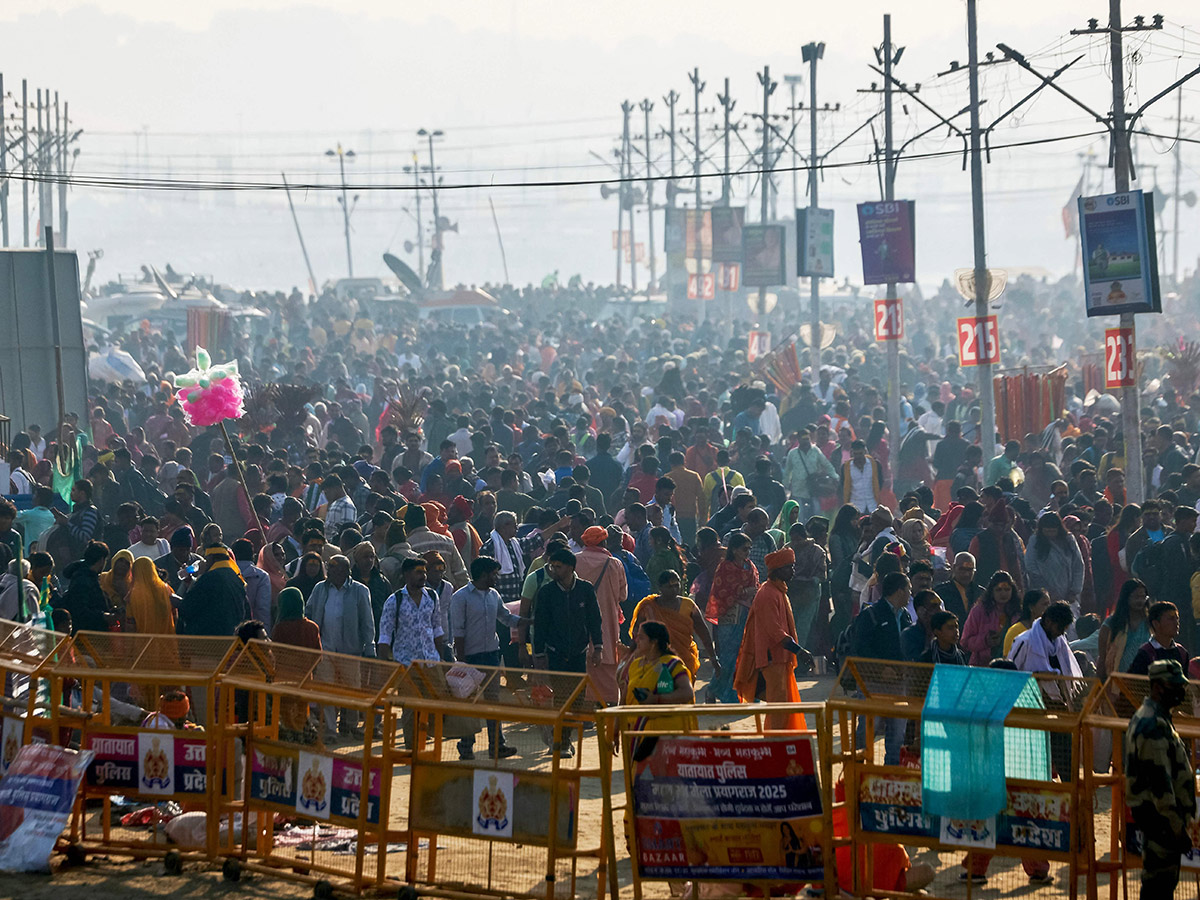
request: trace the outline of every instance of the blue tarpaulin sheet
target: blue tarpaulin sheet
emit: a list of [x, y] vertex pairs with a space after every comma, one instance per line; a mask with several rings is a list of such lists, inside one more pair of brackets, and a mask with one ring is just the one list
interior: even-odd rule
[[998, 814], [1006, 805], [1006, 777], [1049, 780], [1049, 741], [1047, 733], [1004, 728], [1003, 723], [1013, 706], [1043, 708], [1041, 695], [1033, 675], [1009, 670], [945, 665], [935, 668], [923, 708], [921, 757], [923, 812], [958, 819], [984, 819]]

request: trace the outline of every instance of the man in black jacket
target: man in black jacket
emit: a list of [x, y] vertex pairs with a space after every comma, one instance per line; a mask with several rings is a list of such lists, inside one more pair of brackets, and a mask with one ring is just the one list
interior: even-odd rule
[[576, 577], [576, 555], [564, 547], [551, 553], [547, 565], [551, 580], [543, 585], [538, 592], [534, 615], [533, 652], [537, 667], [560, 672], [586, 672], [587, 654], [590, 645], [593, 662], [599, 664], [603, 647], [601, 615], [595, 590], [592, 584]]
[[112, 609], [99, 581], [99, 573], [103, 570], [109, 556], [109, 548], [102, 542], [92, 541], [85, 548], [82, 559], [71, 563], [63, 572], [64, 579], [68, 580], [68, 587], [61, 605], [70, 612], [74, 631], [109, 631], [108, 614]]
[[[907, 611], [911, 590], [910, 581], [904, 573], [894, 572], [885, 576], [881, 585], [881, 600], [863, 609], [854, 625], [851, 643], [851, 656], [872, 660], [899, 662], [903, 660], [901, 633], [913, 623]], [[884, 765], [899, 765], [906, 724], [904, 719], [880, 718], [876, 728], [883, 727], [885, 740]], [[896, 676], [889, 676], [885, 667], [875, 678], [882, 693], [897, 692]], [[859, 746], [865, 742], [865, 717], [860, 721]]]
[[935, 591], [941, 599], [945, 610], [954, 614], [960, 622], [965, 622], [971, 608], [984, 591], [976, 581], [976, 560], [971, 553], [964, 551], [955, 555], [951, 570], [952, 579], [936, 587]]

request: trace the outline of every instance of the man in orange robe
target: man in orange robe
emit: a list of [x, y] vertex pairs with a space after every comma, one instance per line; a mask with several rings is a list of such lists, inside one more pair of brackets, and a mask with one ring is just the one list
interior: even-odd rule
[[[790, 547], [766, 555], [765, 562], [769, 579], [759, 587], [751, 606], [735, 668], [734, 686], [742, 702], [752, 703], [759, 698], [760, 676], [763, 686], [762, 699], [769, 703], [800, 703], [794, 672], [798, 655], [811, 661], [811, 655], [798, 644], [796, 630], [786, 588], [794, 574], [795, 556]], [[800, 713], [770, 713], [767, 718], [767, 728], [773, 730], [803, 730], [806, 726]]]

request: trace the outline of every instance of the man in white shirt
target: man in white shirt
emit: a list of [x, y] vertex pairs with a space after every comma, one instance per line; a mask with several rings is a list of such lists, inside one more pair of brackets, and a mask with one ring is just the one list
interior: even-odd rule
[[342, 480], [337, 474], [331, 474], [322, 481], [323, 492], [328, 501], [324, 518], [326, 538], [331, 543], [336, 543], [344, 526], [357, 523], [357, 511], [352, 500], [346, 494]]
[[41, 435], [41, 429], [39, 425], [31, 424], [26, 430], [30, 438], [30, 449], [36, 460], [41, 461], [45, 456], [47, 446], [47, 442]]
[[167, 540], [159, 537], [160, 522], [157, 518], [148, 516], [139, 521], [140, 539], [128, 548], [135, 560], [144, 556], [154, 560], [170, 552], [170, 546]]
[[[403, 586], [385, 601], [380, 617], [378, 644], [379, 657], [410, 666], [414, 661], [435, 661], [441, 658], [440, 647], [444, 642], [444, 631], [439, 616], [437, 598], [427, 587], [427, 564], [423, 558], [408, 558], [401, 563], [400, 574]], [[406, 745], [411, 750], [414, 746], [413, 711], [406, 709], [400, 718]]]
[[[450, 602], [450, 617], [454, 630], [454, 648], [456, 658], [468, 664], [495, 667], [500, 665], [499, 642], [496, 625], [515, 627], [531, 622], [508, 610], [495, 587], [501, 566], [499, 562], [489, 557], [481, 556], [473, 560], [471, 566], [471, 582], [454, 593]], [[505, 743], [501, 724], [495, 720], [487, 720], [489, 744], [488, 757], [495, 759], [506, 758], [516, 754], [518, 749]], [[458, 745], [460, 760], [474, 760], [474, 734], [460, 739]], [[490, 700], [498, 700], [499, 677], [492, 677], [485, 688], [485, 697]]]

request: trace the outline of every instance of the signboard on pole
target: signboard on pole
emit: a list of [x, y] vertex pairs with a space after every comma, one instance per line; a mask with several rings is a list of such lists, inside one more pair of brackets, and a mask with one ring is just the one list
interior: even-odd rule
[[741, 207], [715, 207], [710, 210], [711, 234], [711, 257], [714, 262], [726, 262], [737, 263], [742, 260], [742, 234], [745, 210]]
[[805, 276], [832, 277], [834, 273], [833, 234], [834, 211], [831, 209], [809, 208], [796, 209], [798, 275]]
[[1134, 329], [1115, 327], [1106, 329], [1104, 350], [1105, 364], [1105, 390], [1124, 387], [1136, 386], [1137, 379]]
[[758, 359], [770, 353], [771, 336], [769, 331], [752, 330], [749, 334], [748, 348], [747, 353], [747, 363], [753, 363]]
[[863, 284], [915, 283], [915, 202], [900, 200], [859, 204], [857, 208], [863, 269]]
[[715, 276], [712, 272], [703, 274], [688, 274], [687, 296], [689, 300], [713, 300], [715, 296]]
[[879, 342], [890, 341], [898, 341], [904, 339], [904, 325], [902, 301], [898, 298], [886, 298], [874, 300], [875, 341]]
[[735, 292], [739, 290], [740, 284], [740, 263], [727, 263], [718, 263], [718, 278], [720, 290], [728, 292]]
[[824, 865], [821, 848], [822, 804], [816, 771], [816, 747], [812, 736], [737, 740], [675, 736], [661, 736], [651, 750], [632, 764], [633, 865], [642, 879], [666, 879], [814, 881], [823, 879]]
[[1130, 313], [1161, 312], [1156, 245], [1153, 227], [1153, 196], [1136, 190], [1078, 199], [1081, 244], [1087, 317]]
[[1000, 362], [999, 338], [997, 316], [991, 315], [981, 319], [974, 317], [962, 317], [957, 320], [957, 327], [960, 367], [997, 364]]
[[687, 209], [685, 213], [685, 257], [692, 259], [698, 259], [711, 260], [713, 251], [713, 239], [712, 218], [709, 210], [703, 210]]
[[783, 225], [747, 225], [742, 229], [743, 239], [743, 260], [742, 283], [748, 287], [761, 287], [780, 286], [788, 283], [786, 267], [785, 241], [786, 231]]

